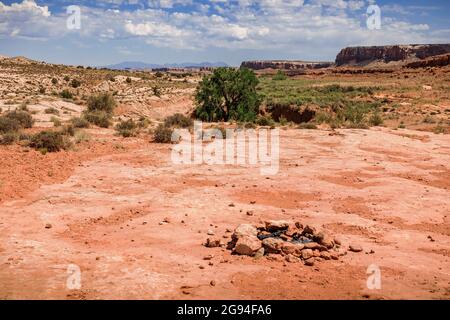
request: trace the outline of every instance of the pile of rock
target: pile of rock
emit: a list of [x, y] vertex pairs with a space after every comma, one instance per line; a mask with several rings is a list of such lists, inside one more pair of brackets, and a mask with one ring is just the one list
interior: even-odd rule
[[[243, 224], [237, 227], [232, 236], [232, 240], [228, 244], [228, 249], [239, 255], [244, 255], [258, 257], [277, 255], [284, 256], [285, 260], [292, 263], [297, 262], [302, 262], [308, 266], [313, 266], [315, 262], [326, 260], [338, 260], [340, 256], [347, 254], [346, 250], [342, 249], [340, 239], [334, 238], [323, 232], [319, 232], [314, 228], [310, 226], [304, 226], [298, 222], [294, 224], [287, 221], [266, 221], [264, 226], [258, 228], [249, 224]], [[351, 251], [358, 252], [363, 250], [357, 246], [352, 246]]]

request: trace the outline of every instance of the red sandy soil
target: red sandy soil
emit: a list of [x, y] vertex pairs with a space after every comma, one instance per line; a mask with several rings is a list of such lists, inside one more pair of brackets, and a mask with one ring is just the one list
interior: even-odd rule
[[[271, 177], [261, 176], [258, 168], [247, 166], [174, 166], [170, 160], [170, 145], [156, 145], [140, 139], [121, 139], [105, 133], [105, 143], [95, 142], [79, 146], [79, 150], [43, 156], [33, 151], [24, 152], [18, 147], [2, 147], [0, 173], [1, 184], [0, 227], [0, 299], [334, 299], [448, 299], [450, 295], [450, 136], [404, 130], [394, 131], [388, 129], [344, 130], [332, 135], [326, 130], [282, 130], [280, 173]], [[217, 237], [230, 236], [226, 231], [244, 223], [261, 224], [266, 218], [296, 221], [322, 228], [341, 239], [345, 247], [354, 242], [365, 248], [363, 253], [349, 253], [338, 261], [324, 261], [310, 267], [277, 259], [240, 257], [220, 248], [211, 249], [201, 246], [212, 229]], [[78, 264], [82, 273], [82, 287], [79, 291], [66, 289], [68, 264]], [[382, 290], [370, 290], [366, 287], [367, 269], [372, 263], [381, 267]], [[208, 255], [214, 256], [210, 262], [203, 259]], [[160, 224], [167, 217], [170, 223]]]

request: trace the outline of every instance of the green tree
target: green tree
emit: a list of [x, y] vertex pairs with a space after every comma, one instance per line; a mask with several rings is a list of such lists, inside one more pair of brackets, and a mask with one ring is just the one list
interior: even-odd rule
[[254, 72], [248, 69], [244, 68], [237, 70], [229, 68], [217, 68], [212, 75], [206, 75], [200, 83], [197, 89], [195, 98], [197, 107], [195, 114], [201, 120], [210, 122], [236, 120], [239, 121], [254, 121], [259, 112], [259, 107], [262, 100], [256, 89], [259, 82]]

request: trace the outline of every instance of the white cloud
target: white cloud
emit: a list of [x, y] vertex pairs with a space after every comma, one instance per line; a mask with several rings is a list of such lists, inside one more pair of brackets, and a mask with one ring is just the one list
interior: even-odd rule
[[[211, 48], [246, 49], [266, 51], [270, 50], [294, 57], [299, 57], [308, 52], [317, 52], [321, 54], [333, 55], [342, 47], [350, 45], [375, 45], [393, 43], [441, 42], [449, 32], [431, 32], [430, 26], [384, 17], [381, 31], [372, 31], [367, 29], [362, 18], [362, 13], [369, 2], [361, 0], [316, 0], [308, 2], [301, 0], [215, 0], [200, 4], [193, 0], [148, 0], [151, 5], [148, 9], [120, 10], [86, 7], [82, 7], [82, 27], [80, 31], [66, 30], [67, 14], [52, 15], [46, 6], [40, 6], [31, 0], [25, 1], [7, 6], [0, 2], [0, 36], [4, 38], [21, 36], [30, 37], [56, 38], [73, 34], [87, 41], [98, 39], [135, 39], [153, 46], [183, 49], [204, 49]], [[179, 6], [195, 5], [195, 11], [176, 11]], [[120, 0], [101, 0], [110, 3], [120, 3]]]

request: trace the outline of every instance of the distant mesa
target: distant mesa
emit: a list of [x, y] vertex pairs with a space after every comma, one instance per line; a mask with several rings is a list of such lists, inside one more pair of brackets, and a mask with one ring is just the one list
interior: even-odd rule
[[122, 62], [122, 63], [111, 65], [105, 66], [105, 68], [116, 70], [142, 70], [165, 69], [175, 69], [180, 68], [184, 69], [199, 68], [229, 67], [229, 65], [223, 62], [219, 62], [211, 63], [210, 62], [194, 63], [185, 62], [185, 63], [161, 64], [153, 64], [141, 62]]
[[315, 69], [326, 68], [332, 66], [334, 62], [315, 62], [299, 61], [277, 60], [262, 60], [258, 61], [244, 61], [241, 66], [244, 67], [255, 70], [271, 69], [294, 70]]
[[422, 67], [445, 66], [450, 64], [450, 44], [416, 44], [414, 45], [365, 46], [353, 47], [349, 47], [342, 49], [336, 58], [335, 62], [316, 62], [280, 60], [266, 60], [244, 61], [241, 66], [256, 70], [285, 70], [288, 75], [304, 74], [307, 70], [328, 68], [333, 67], [365, 67], [377, 69], [379, 68], [396, 67], [417, 68]]
[[428, 44], [424, 45], [400, 45], [378, 46], [349, 47], [344, 49], [337, 55], [336, 62], [336, 66], [373, 66], [381, 64], [404, 65], [429, 58], [435, 56], [442, 55], [450, 53], [450, 44]]

